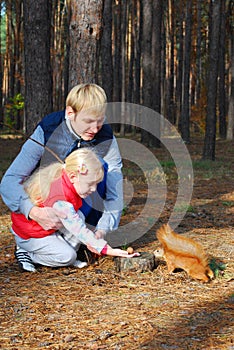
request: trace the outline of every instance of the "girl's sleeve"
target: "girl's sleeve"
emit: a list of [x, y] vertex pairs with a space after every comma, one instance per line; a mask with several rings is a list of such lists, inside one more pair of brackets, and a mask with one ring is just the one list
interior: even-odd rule
[[100, 253], [106, 245], [108, 243], [103, 239], [96, 239], [96, 238], [93, 232], [87, 228], [84, 222], [75, 210], [72, 204], [68, 202], [64, 201], [58, 201], [54, 203], [53, 207], [66, 215], [66, 219], [61, 219], [61, 221], [63, 225], [72, 235], [76, 236], [79, 241], [86, 245], [90, 245], [92, 247]]

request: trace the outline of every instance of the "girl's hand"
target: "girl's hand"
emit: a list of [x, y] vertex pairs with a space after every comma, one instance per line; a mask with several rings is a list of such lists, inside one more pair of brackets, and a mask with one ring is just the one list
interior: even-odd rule
[[128, 254], [128, 252], [124, 250], [116, 248], [117, 249], [112, 248], [109, 246], [107, 246], [107, 250], [106, 254], [112, 256], [117, 256], [121, 257], [130, 258], [138, 256], [140, 256], [140, 253], [136, 252], [132, 254]]
[[91, 246], [87, 244], [87, 246], [88, 250], [89, 250], [93, 253], [99, 255], [101, 254]]
[[105, 237], [106, 233], [104, 230], [96, 230], [94, 234], [96, 239], [101, 239]]

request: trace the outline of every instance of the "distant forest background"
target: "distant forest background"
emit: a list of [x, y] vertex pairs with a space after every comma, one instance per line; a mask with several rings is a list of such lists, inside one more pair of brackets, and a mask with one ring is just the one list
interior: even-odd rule
[[[164, 0], [52, 0], [14, 0], [0, 1], [1, 12], [0, 67], [0, 121], [12, 126], [29, 134], [43, 116], [55, 110], [63, 109], [68, 91], [76, 84], [86, 82], [95, 82], [104, 88], [108, 97], [108, 102], [127, 102], [146, 106], [161, 114], [177, 127], [183, 139], [187, 143], [191, 141], [191, 132], [197, 132], [204, 137], [203, 159], [215, 160], [215, 141], [217, 137], [233, 141], [234, 125], [234, 0]], [[150, 147], [159, 146], [159, 141], [154, 139], [150, 134], [142, 131], [141, 140]]]

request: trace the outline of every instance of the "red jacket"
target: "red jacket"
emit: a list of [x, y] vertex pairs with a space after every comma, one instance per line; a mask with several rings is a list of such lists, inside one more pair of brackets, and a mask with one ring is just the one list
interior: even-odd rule
[[[64, 171], [63, 171], [62, 175], [59, 179], [54, 181], [51, 186], [49, 195], [47, 199], [42, 203], [41, 207], [52, 207], [55, 202], [59, 200], [63, 200], [71, 203], [76, 211], [80, 208], [82, 204], [82, 200], [77, 193], [73, 185]], [[41, 227], [36, 221], [32, 220], [28, 220], [23, 214], [19, 214], [12, 212], [11, 214], [12, 224], [12, 228], [15, 233], [19, 236], [24, 239], [35, 238], [41, 238], [49, 235], [55, 232], [57, 230], [46, 230]]]

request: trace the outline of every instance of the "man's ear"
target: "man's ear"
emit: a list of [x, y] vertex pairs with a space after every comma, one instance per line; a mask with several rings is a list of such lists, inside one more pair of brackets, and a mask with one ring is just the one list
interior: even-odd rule
[[66, 106], [66, 115], [68, 116], [69, 120], [73, 121], [75, 118], [75, 113], [72, 107], [70, 106]]
[[67, 174], [67, 175], [69, 178], [71, 183], [74, 184], [75, 181], [73, 180], [77, 179], [77, 176], [75, 172], [73, 171]]

